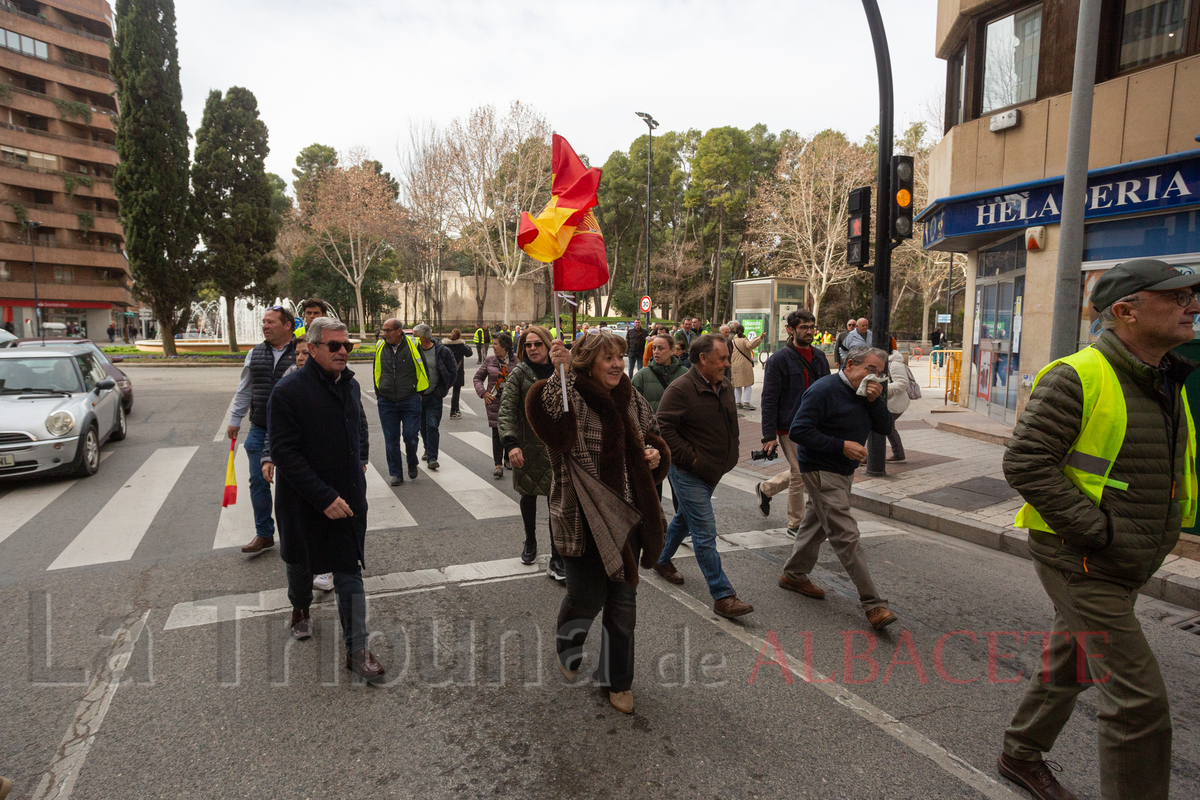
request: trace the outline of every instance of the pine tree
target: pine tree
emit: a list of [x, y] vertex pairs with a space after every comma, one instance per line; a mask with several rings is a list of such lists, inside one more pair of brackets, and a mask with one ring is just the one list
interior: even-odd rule
[[181, 313], [191, 296], [197, 280], [191, 262], [196, 239], [191, 217], [188, 175], [188, 125], [183, 109], [173, 0], [116, 0], [116, 33], [111, 47], [111, 66], [121, 112], [116, 125], [118, 158], [113, 184], [119, 203], [135, 294], [154, 309], [166, 355], [175, 355], [174, 334]]
[[265, 298], [268, 283], [278, 268], [273, 252], [279, 221], [272, 208], [273, 191], [263, 164], [269, 151], [267, 126], [259, 117], [255, 95], [245, 88], [231, 87], [222, 99], [221, 91], [212, 91], [207, 100], [201, 125], [196, 134], [196, 150], [192, 173], [194, 215], [206, 249], [197, 256], [198, 271], [202, 279], [210, 282], [227, 300], [227, 327], [230, 352], [238, 352], [234, 322], [234, 299], [251, 292]]

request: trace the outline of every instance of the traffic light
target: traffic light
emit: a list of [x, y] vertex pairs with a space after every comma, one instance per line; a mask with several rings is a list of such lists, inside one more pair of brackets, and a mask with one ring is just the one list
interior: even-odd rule
[[868, 186], [850, 190], [848, 201], [849, 217], [846, 257], [848, 265], [863, 267], [871, 261], [870, 251], [871, 207], [871, 190]]
[[891, 238], [896, 241], [913, 237], [914, 191], [914, 162], [912, 156], [902, 155], [893, 155], [891, 163]]

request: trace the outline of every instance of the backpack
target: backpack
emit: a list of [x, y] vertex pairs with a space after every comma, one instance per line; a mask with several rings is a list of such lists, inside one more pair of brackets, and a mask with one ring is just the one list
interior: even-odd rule
[[909, 398], [914, 400], [922, 398], [921, 389], [916, 381], [914, 375], [906, 364], [905, 367], [909, 383], [907, 393]]

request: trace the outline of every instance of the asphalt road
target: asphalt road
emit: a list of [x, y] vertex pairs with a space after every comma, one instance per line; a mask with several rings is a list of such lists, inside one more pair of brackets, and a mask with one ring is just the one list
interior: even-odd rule
[[[238, 512], [220, 511], [227, 441], [218, 439], [236, 380], [235, 369], [129, 369], [137, 393], [127, 441], [109, 446], [99, 474], [89, 480], [0, 485], [0, 622], [8, 632], [0, 646], [0, 773], [14, 778], [16, 797], [126, 798], [433, 797], [627, 797], [1004, 798], [1028, 796], [994, 773], [1002, 733], [1039, 658], [1040, 637], [1023, 633], [1048, 629], [1053, 610], [1027, 561], [859, 512], [870, 567], [901, 621], [881, 634], [870, 633], [852, 586], [830, 550], [824, 550], [815, 578], [832, 591], [825, 601], [811, 601], [775, 586], [791, 542], [783, 537], [783, 503], [765, 520], [737, 475], [714, 494], [726, 572], [755, 613], [734, 623], [714, 617], [701, 573], [684, 551], [675, 560], [687, 583], [677, 588], [645, 573], [639, 588], [636, 712], [623, 717], [588, 683], [566, 685], [553, 662], [553, 626], [562, 588], [516, 562], [523, 537], [510, 481], [493, 481], [483, 406], [472, 394], [463, 398], [477, 414], [443, 422], [441, 486], [429, 475], [374, 495], [366, 553], [373, 647], [393, 678], [387, 686], [365, 687], [341, 668], [340, 635], [331, 596], [317, 596], [317, 636], [305, 643], [289, 641], [283, 567], [275, 551], [251, 558], [226, 545], [250, 539], [244, 480]], [[1142, 598], [1139, 612], [1170, 689], [1175, 730], [1173, 797], [1200, 797], [1200, 638], [1171, 626], [1186, 610]], [[1063, 765], [1061, 780], [1082, 798], [1099, 797], [1094, 693], [1085, 693], [1051, 757]], [[373, 469], [387, 475], [374, 407], [370, 405]], [[544, 506], [540, 507], [540, 544], [548, 552]], [[598, 650], [598, 624], [588, 645], [589, 660]]]

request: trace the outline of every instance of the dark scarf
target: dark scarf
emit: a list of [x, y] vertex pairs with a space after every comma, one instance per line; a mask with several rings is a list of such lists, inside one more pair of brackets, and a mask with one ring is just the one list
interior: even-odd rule
[[533, 362], [526, 356], [523, 362], [531, 369], [538, 380], [547, 379], [553, 374], [555, 368], [551, 362], [547, 361], [541, 364]]

